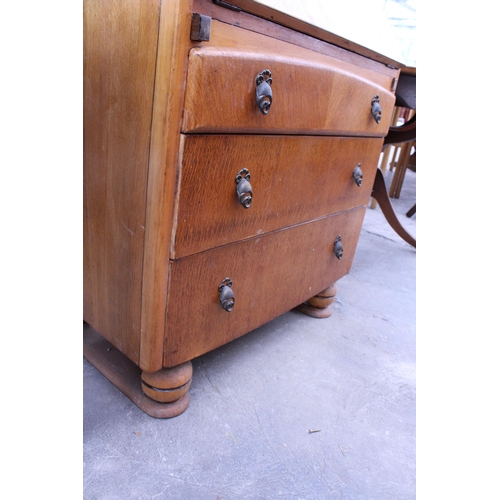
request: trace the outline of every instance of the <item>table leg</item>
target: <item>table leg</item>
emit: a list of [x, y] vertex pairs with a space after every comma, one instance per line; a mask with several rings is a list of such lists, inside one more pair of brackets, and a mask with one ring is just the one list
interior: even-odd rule
[[401, 225], [395, 214], [388, 195], [383, 174], [379, 168], [377, 171], [372, 192], [372, 197], [376, 199], [387, 221], [397, 234], [405, 241], [416, 248], [416, 241]]

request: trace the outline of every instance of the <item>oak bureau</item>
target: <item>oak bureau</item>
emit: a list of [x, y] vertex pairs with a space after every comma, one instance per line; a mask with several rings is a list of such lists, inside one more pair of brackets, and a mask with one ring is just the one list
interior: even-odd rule
[[191, 360], [251, 331], [294, 307], [316, 317], [328, 316], [335, 293], [334, 283], [350, 271], [384, 140], [389, 128], [401, 64], [249, 0], [214, 2], [210, 0], [84, 0], [84, 356], [147, 413], [160, 419], [177, 415], [188, 407], [192, 368]]

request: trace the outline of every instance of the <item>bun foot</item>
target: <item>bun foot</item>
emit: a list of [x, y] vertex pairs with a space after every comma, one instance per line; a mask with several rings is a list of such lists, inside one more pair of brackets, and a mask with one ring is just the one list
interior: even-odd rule
[[148, 413], [159, 418], [169, 418], [174, 417], [184, 412], [189, 405], [190, 400], [188, 391], [190, 387], [192, 379], [192, 364], [190, 360], [173, 368], [165, 368], [153, 373], [143, 371], [141, 375], [141, 387], [144, 394], [153, 401], [151, 402], [155, 407], [155, 414]]
[[171, 403], [180, 399], [188, 392], [192, 379], [192, 363], [189, 361], [172, 368], [165, 368], [153, 373], [142, 372], [141, 379], [143, 393], [155, 401], [162, 403]]
[[331, 306], [335, 299], [337, 288], [335, 284], [334, 284], [295, 308], [298, 311], [315, 318], [327, 318], [332, 314], [333, 310]]
[[83, 349], [84, 357], [105, 377], [144, 412], [149, 415], [156, 418], [170, 418], [178, 416], [188, 408], [190, 401], [189, 390], [192, 374], [192, 365], [190, 361], [172, 368], [162, 369], [153, 373], [141, 372], [140, 368], [114, 347], [89, 325], [84, 323], [84, 338]]

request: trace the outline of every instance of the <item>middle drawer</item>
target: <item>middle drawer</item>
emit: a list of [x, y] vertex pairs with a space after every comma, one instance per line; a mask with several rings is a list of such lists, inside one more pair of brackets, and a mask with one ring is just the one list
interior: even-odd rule
[[[171, 258], [179, 258], [349, 209], [366, 205], [370, 197], [383, 139], [300, 136], [192, 135], [183, 137], [182, 169], [177, 190], [175, 233], [171, 250]], [[362, 172], [362, 183], [356, 182], [354, 170]], [[250, 186], [252, 195], [247, 194]], [[244, 203], [251, 205], [245, 209]]]

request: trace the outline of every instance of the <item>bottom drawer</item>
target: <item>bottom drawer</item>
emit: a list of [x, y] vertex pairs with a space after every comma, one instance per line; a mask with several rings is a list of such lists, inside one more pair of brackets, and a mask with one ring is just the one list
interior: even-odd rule
[[[260, 326], [312, 297], [349, 272], [360, 233], [365, 211], [364, 207], [288, 228], [177, 260], [171, 261], [165, 337], [163, 366], [171, 367], [210, 351]], [[234, 307], [230, 313], [223, 309], [220, 302], [219, 286], [226, 277], [231, 279], [234, 296]], [[340, 260], [334, 253], [334, 243], [339, 234], [342, 238], [343, 254]]]

